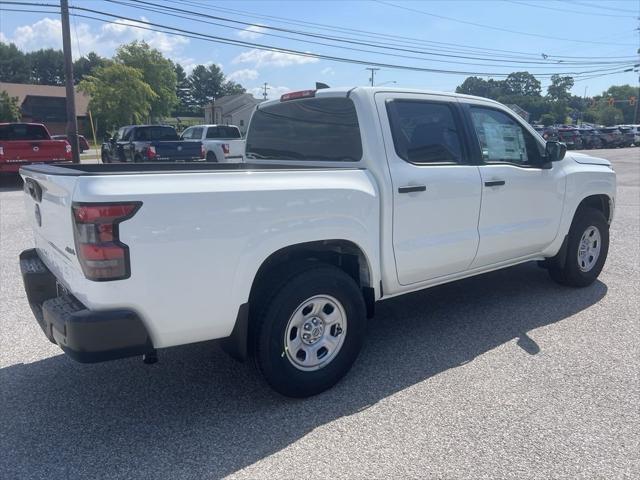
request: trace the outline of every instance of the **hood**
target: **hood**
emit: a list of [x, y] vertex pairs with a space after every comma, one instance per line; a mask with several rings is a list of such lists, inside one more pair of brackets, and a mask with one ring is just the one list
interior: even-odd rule
[[611, 162], [603, 158], [595, 157], [586, 154], [574, 152], [567, 152], [566, 156], [571, 158], [578, 163], [582, 164], [586, 164], [607, 166], [611, 166]]

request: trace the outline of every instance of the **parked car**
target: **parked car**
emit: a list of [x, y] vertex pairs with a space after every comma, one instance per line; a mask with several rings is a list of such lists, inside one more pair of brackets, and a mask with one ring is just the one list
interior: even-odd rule
[[66, 141], [52, 139], [47, 129], [43, 124], [33, 123], [0, 123], [0, 173], [17, 173], [20, 167], [33, 163], [47, 163], [68, 162], [72, 161], [71, 147]]
[[616, 148], [620, 147], [624, 145], [624, 140], [622, 132], [616, 127], [603, 127], [597, 130], [602, 143], [602, 148]]
[[580, 133], [577, 128], [564, 126], [557, 129], [559, 141], [565, 143], [568, 149], [572, 150], [582, 148], [582, 138]]
[[114, 136], [103, 143], [101, 149], [102, 163], [121, 162], [179, 162], [204, 160], [204, 151], [200, 142], [186, 142], [181, 140], [173, 127], [161, 125], [131, 125], [120, 128]]
[[27, 187], [26, 206], [34, 233], [35, 248], [21, 253], [20, 262], [29, 303], [46, 336], [77, 361], [92, 362], [143, 354], [147, 362], [154, 362], [157, 349], [218, 338], [236, 358], [253, 357], [270, 386], [282, 394], [297, 397], [312, 395], [331, 387], [345, 375], [358, 355], [377, 301], [529, 261], [540, 261], [558, 283], [583, 288], [596, 280], [606, 260], [617, 179], [608, 160], [569, 152], [561, 142], [543, 141], [527, 123], [505, 106], [487, 99], [452, 94], [356, 87], [294, 92], [261, 104], [254, 114], [246, 137], [246, 164], [215, 163], [30, 166], [20, 170]]
[[540, 133], [542, 137], [546, 140], [553, 141], [559, 141], [558, 132], [556, 128], [552, 126], [547, 126], [549, 127], [543, 127], [542, 131], [537, 132]]
[[[78, 135], [78, 139], [79, 147], [81, 153], [90, 149], [90, 145], [86, 139], [83, 135]], [[53, 134], [52, 139], [60, 140], [64, 140], [67, 141], [67, 135], [54, 135]]]
[[636, 138], [639, 134], [638, 127], [629, 125], [619, 125], [618, 128], [622, 135], [622, 146], [627, 147], [633, 146], [636, 140]]
[[198, 125], [187, 128], [180, 137], [184, 140], [201, 142], [204, 148], [205, 153], [205, 157], [208, 162], [229, 163], [243, 162], [244, 148], [244, 141], [238, 127], [231, 125]]
[[602, 142], [598, 133], [595, 129], [587, 128], [582, 128], [578, 130], [582, 140], [582, 148], [591, 149], [602, 148]]

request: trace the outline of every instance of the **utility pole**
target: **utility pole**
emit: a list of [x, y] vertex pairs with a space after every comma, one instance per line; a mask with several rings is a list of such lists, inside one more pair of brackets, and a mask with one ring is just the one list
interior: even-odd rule
[[66, 99], [66, 113], [67, 119], [66, 132], [68, 141], [72, 149], [72, 157], [73, 163], [80, 163], [80, 158], [77, 131], [77, 123], [75, 103], [75, 97], [73, 71], [73, 65], [71, 47], [69, 13], [68, 0], [60, 0], [63, 48], [65, 75]]
[[268, 93], [267, 93], [269, 89], [268, 84], [267, 82], [264, 82], [263, 87], [263, 99], [266, 100], [267, 100]]
[[373, 88], [374, 85], [375, 78], [375, 72], [380, 70], [380, 68], [371, 67], [367, 67], [366, 70], [369, 70], [371, 73], [370, 79], [370, 84]]

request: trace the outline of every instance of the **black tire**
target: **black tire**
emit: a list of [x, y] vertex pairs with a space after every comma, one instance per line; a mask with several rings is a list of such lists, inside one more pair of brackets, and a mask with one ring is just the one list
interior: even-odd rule
[[141, 156], [139, 155], [135, 155], [133, 160], [135, 164], [136, 163], [141, 163], [143, 161]]
[[103, 164], [106, 163], [110, 163], [109, 155], [104, 151], [102, 151], [101, 154], [101, 160]]
[[206, 161], [212, 163], [218, 163], [217, 157], [216, 156], [213, 152], [209, 151], [206, 155]]
[[[572, 223], [567, 240], [567, 247], [564, 265], [549, 267], [550, 277], [559, 284], [575, 287], [585, 287], [591, 285], [598, 277], [601, 272], [607, 257], [609, 245], [609, 226], [606, 219], [601, 211], [588, 207], [584, 207], [577, 212]], [[596, 228], [600, 236], [599, 246], [600, 250], [595, 262], [587, 272], [581, 269], [578, 253], [583, 235], [592, 227]]]
[[[318, 394], [332, 387], [348, 372], [357, 357], [362, 345], [366, 329], [366, 310], [362, 293], [354, 280], [339, 268], [321, 263], [308, 263], [299, 265], [277, 276], [279, 280], [269, 279], [271, 288], [261, 296], [253, 335], [254, 347], [254, 358], [257, 366], [269, 385], [276, 391], [285, 396], [302, 398]], [[306, 371], [296, 366], [285, 346], [285, 332], [294, 313], [300, 311], [304, 303], [319, 295], [329, 296], [338, 301], [346, 315], [345, 328], [341, 345], [332, 358], [316, 370]], [[299, 334], [304, 332], [301, 327]]]

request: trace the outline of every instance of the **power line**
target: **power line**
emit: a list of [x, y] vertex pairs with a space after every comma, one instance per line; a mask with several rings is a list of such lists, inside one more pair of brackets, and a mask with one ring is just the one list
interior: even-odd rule
[[[508, 53], [507, 57], [513, 57], [513, 54], [528, 56], [539, 59], [541, 54], [537, 53], [525, 52], [476, 47], [460, 44], [445, 42], [430, 41], [409, 37], [381, 33], [343, 27], [337, 27], [319, 23], [309, 22], [297, 19], [285, 18], [262, 14], [259, 15], [245, 10], [232, 9], [227, 7], [223, 8], [195, 1], [181, 0], [183, 4], [202, 7], [212, 10], [220, 11], [233, 14], [240, 15], [244, 18], [249, 17], [274, 20], [280, 23], [298, 25], [309, 25], [315, 28], [323, 30], [336, 31], [353, 35], [353, 33], [374, 38], [378, 40], [382, 38], [397, 41], [403, 41], [399, 45], [428, 45], [435, 49], [434, 45], [444, 45], [450, 47], [445, 51], [456, 51], [468, 54], [470, 50], [496, 56], [495, 52]], [[562, 56], [561, 58], [571, 59], [628, 59], [628, 57], [618, 57], [606, 56], [602, 57], [584, 56]], [[560, 58], [559, 55], [549, 54], [548, 58]], [[389, 45], [397, 45], [399, 43], [393, 43], [385, 42]], [[171, 0], [162, 0], [173, 4], [175, 3]], [[457, 48], [466, 50], [456, 50]]]
[[535, 4], [531, 4], [526, 2], [514, 0], [505, 0], [510, 3], [534, 8], [543, 8], [546, 10], [551, 10], [569, 13], [583, 15], [602, 17], [602, 16], [609, 17], [625, 18], [628, 19], [629, 17], [628, 15], [608, 14], [602, 13], [588, 12], [584, 12], [576, 9], [572, 10], [560, 8], [556, 8], [545, 5], [543, 6]]
[[[335, 45], [317, 41], [301, 39], [265, 32], [264, 35], [329, 47], [402, 58], [426, 60], [420, 57], [395, 53], [399, 51], [441, 57], [477, 60], [491, 62], [495, 59], [428, 52], [410, 49], [395, 48], [369, 42], [364, 42], [345, 40], [339, 37], [329, 37], [321, 35], [261, 25], [263, 29], [275, 29], [279, 31], [284, 31], [299, 35], [309, 36], [352, 45], [361, 45], [393, 51], [394, 53], [377, 52], [373, 50]], [[189, 15], [209, 17], [223, 21], [238, 23], [246, 27], [257, 26], [252, 23], [230, 20], [223, 17], [212, 16], [202, 13], [170, 7], [140, 0], [134, 4], [120, 0], [105, 0], [112, 3], [139, 8], [143, 10], [172, 16], [235, 30], [239, 30], [239, 28], [199, 18], [192, 18], [179, 13], [185, 13]], [[619, 65], [625, 63], [624, 61], [602, 61], [598, 62], [574, 61], [559, 61], [554, 62], [569, 65], [596, 66], [607, 65]], [[503, 62], [521, 65], [544, 65], [539, 67], [529, 67], [530, 69], [547, 68], [554, 63], [547, 61], [502, 60]], [[506, 66], [499, 63], [483, 63], [461, 62], [446, 60], [428, 59], [433, 62], [488, 67], [496, 66], [501, 68]], [[154, 8], [139, 6], [140, 3], [151, 6]]]
[[[574, 42], [583, 44], [587, 43], [592, 44], [617, 45], [622, 46], [630, 46], [630, 44], [615, 44], [607, 42], [599, 42], [595, 41], [574, 39], [570, 38], [556, 37], [543, 34], [538, 34], [519, 31], [483, 24], [467, 21], [428, 12], [410, 7], [395, 4], [381, 0], [371, 0], [378, 3], [400, 9], [433, 17], [446, 20], [496, 31], [498, 31], [539, 38], [552, 39], [557, 40]], [[511, 2], [515, 4], [520, 2]]]
[[[577, 1], [573, 0], [573, 1], [567, 3], [563, 2], [562, 3], [573, 5], [578, 5], [587, 7], [592, 8], [605, 10], [610, 11], [616, 11], [628, 13], [636, 14], [640, 13], [639, 10], [631, 10], [623, 9], [615, 7], [608, 6], [604, 6], [582, 2]], [[562, 1], [558, 0], [556, 1]]]

